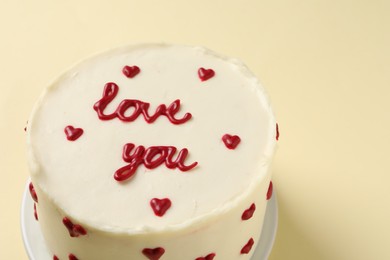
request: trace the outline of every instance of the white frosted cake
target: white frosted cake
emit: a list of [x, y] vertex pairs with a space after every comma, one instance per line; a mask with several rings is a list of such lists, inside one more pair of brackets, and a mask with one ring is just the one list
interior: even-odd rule
[[28, 142], [28, 159], [32, 182], [30, 189], [36, 208], [36, 216], [53, 259], [108, 260], [250, 260], [259, 238], [267, 202], [272, 194], [270, 167], [278, 134], [276, 122], [264, 90], [250, 71], [239, 61], [222, 57], [204, 48], [172, 45], [140, 45], [116, 49], [90, 58], [71, 69], [52, 83], [37, 103], [27, 126]]

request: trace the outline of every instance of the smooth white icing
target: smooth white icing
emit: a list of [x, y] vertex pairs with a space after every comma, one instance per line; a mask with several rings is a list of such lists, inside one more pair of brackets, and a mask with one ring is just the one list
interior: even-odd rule
[[[204, 48], [170, 45], [143, 45], [123, 48], [99, 55], [81, 63], [67, 72], [50, 86], [36, 105], [27, 127], [28, 137], [29, 163], [33, 182], [38, 192], [51, 207], [38, 205], [38, 209], [49, 224], [41, 223], [47, 234], [47, 240], [54, 239], [54, 231], [64, 229], [61, 222], [62, 216], [68, 216], [99, 234], [96, 239], [104, 239], [106, 233], [125, 239], [130, 236], [145, 235], [148, 241], [168, 234], [189, 233], [212, 224], [219, 230], [230, 227], [218, 226], [217, 222], [224, 223], [244, 234], [236, 240], [244, 240], [231, 247], [239, 251], [249, 238], [243, 231], [259, 233], [242, 227], [241, 214], [252, 202], [257, 201], [257, 220], [246, 226], [260, 230], [266, 202], [264, 198], [270, 178], [269, 169], [275, 145], [275, 120], [267, 98], [257, 79], [239, 61], [221, 57]], [[100, 120], [92, 106], [102, 97], [104, 85], [108, 82], [115, 82], [119, 87], [118, 95], [105, 111], [111, 114], [122, 99], [137, 99], [151, 104], [150, 112], [161, 104], [168, 105], [179, 98], [182, 106], [176, 117], [180, 118], [187, 112], [193, 114], [190, 121], [176, 126], [163, 116], [159, 117], [154, 123], [148, 124], [141, 115], [135, 122], [122, 122], [117, 118], [107, 121]], [[161, 166], [150, 170], [141, 165], [133, 177], [121, 184], [113, 178], [114, 171], [127, 164], [122, 158], [122, 148], [127, 143], [148, 146], [168, 145], [190, 150], [185, 163], [199, 162], [195, 168], [186, 172]], [[173, 204], [163, 217], [156, 217], [149, 204], [151, 198], [169, 198]], [[63, 130], [68, 125], [81, 127], [85, 133], [73, 143], [67, 140]], [[226, 133], [238, 135], [242, 142], [233, 150], [227, 149], [221, 138]], [[132, 79], [124, 76], [121, 69], [126, 65], [137, 65], [142, 71]], [[214, 69], [215, 77], [203, 82], [199, 79], [197, 72], [200, 67]], [[166, 249], [165, 259], [176, 259], [174, 254]], [[201, 233], [187, 239], [204, 239], [205, 234]], [[168, 249], [170, 243], [178, 245], [177, 240], [165, 242]], [[224, 238], [225, 232], [219, 231], [217, 237]], [[237, 221], [233, 220], [232, 211], [238, 214]], [[144, 259], [141, 254], [130, 259]], [[211, 229], [206, 232], [214, 234], [218, 231]], [[144, 247], [138, 238], [136, 245]], [[224, 259], [237, 259], [228, 255]], [[54, 218], [60, 218], [59, 224], [55, 222]], [[198, 254], [193, 251], [188, 257]]]

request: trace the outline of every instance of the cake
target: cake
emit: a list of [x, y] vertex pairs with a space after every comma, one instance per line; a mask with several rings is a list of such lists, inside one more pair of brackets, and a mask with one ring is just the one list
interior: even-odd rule
[[48, 87], [36, 104], [27, 125], [28, 161], [31, 178], [30, 191], [35, 203], [35, 215], [53, 259], [114, 260], [247, 260], [251, 258], [261, 232], [267, 202], [272, 195], [272, 187], [270, 167], [279, 133], [269, 101], [262, 86], [253, 74], [238, 60], [224, 57], [202, 47], [156, 44], [147, 44], [118, 48], [86, 59], [63, 74]]

